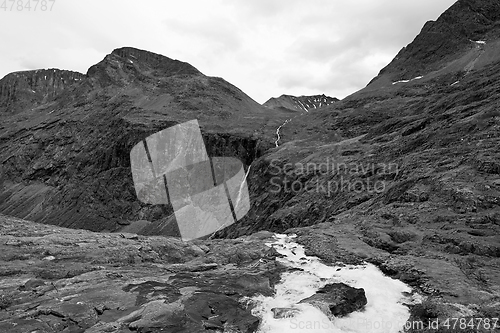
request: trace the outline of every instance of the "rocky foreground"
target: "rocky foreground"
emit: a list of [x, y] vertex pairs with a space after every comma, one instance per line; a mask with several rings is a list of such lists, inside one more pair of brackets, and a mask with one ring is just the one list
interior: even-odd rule
[[[174, 238], [156, 236], [150, 237], [127, 233], [101, 233], [50, 226], [0, 215], [1, 276], [0, 289], [0, 332], [207, 332], [256, 332], [261, 321], [253, 313], [249, 297], [257, 295], [273, 296], [273, 288], [286, 268], [275, 260], [279, 252], [264, 244], [272, 240], [273, 233], [264, 232], [233, 240], [207, 240], [186, 243]], [[362, 308], [366, 301], [363, 291], [341, 283], [327, 286], [315, 297], [303, 300], [328, 307], [343, 315]], [[277, 318], [285, 309], [274, 309]], [[354, 291], [357, 297], [351, 297]]]
[[0, 332], [163, 332], [204, 332], [208, 330], [222, 330], [238, 332], [255, 332], [260, 320], [250, 313], [250, 309], [238, 301], [243, 297], [257, 294], [272, 295], [273, 286], [283, 268], [273, 260], [278, 254], [272, 249], [264, 245], [260, 238], [270, 238], [272, 234], [265, 233], [235, 240], [207, 241], [200, 243], [185, 243], [174, 238], [138, 236], [134, 234], [110, 234], [68, 229], [0, 216], [1, 275], [0, 290]]
[[[253, 305], [247, 298], [258, 295], [272, 296], [281, 274], [288, 269], [275, 260], [281, 254], [265, 244], [271, 241], [273, 234], [265, 231], [235, 239], [194, 241], [186, 243], [174, 238], [155, 236], [140, 236], [129, 233], [96, 233], [84, 230], [76, 230], [41, 224], [0, 215], [0, 296], [0, 332], [254, 332], [258, 330], [260, 319], [251, 313]], [[499, 272], [499, 259], [480, 256], [452, 257], [421, 249], [426, 255], [393, 255], [364, 243], [351, 227], [334, 223], [324, 223], [313, 227], [289, 230], [298, 234], [298, 241], [306, 246], [306, 255], [317, 255], [326, 263], [358, 264], [364, 261], [375, 263], [386, 273], [409, 284], [424, 297], [423, 303], [411, 306], [412, 320], [426, 322], [438, 319], [455, 318], [499, 317], [499, 279], [491, 274]], [[357, 295], [364, 299], [363, 291], [340, 284], [326, 286], [307, 301], [329, 307], [336, 316], [344, 316], [353, 311], [363, 311], [363, 303]], [[273, 309], [275, 317], [291, 315], [287, 309]], [[430, 328], [413, 331], [436, 332]]]

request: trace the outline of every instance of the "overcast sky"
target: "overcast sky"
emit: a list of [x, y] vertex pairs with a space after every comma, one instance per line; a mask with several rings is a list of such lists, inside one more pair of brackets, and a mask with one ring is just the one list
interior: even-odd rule
[[260, 103], [283, 94], [301, 95], [322, 94], [342, 98], [364, 87], [384, 66], [388, 64], [400, 49], [412, 41], [427, 20], [436, 20], [440, 14], [453, 4], [455, 0], [187, 0], [180, 1], [160, 0], [65, 0], [47, 1], [47, 11], [41, 11], [41, 1], [36, 11], [26, 9], [18, 11], [15, 4], [11, 11], [12, 0], [7, 0], [7, 10], [0, 8], [0, 78], [13, 71], [43, 68], [58, 68], [86, 72], [89, 67], [101, 60], [114, 49], [123, 46], [131, 46], [162, 54], [168, 57], [188, 62], [207, 75], [222, 77], [238, 87]]

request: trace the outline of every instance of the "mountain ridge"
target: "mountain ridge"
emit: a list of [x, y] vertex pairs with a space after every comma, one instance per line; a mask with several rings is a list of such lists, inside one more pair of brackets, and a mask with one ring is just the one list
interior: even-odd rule
[[72, 71], [51, 68], [49, 69], [42, 69], [21, 71], [10, 73], [0, 79], [0, 113], [8, 113], [13, 114], [27, 108], [32, 108], [48, 102], [64, 91], [66, 89], [79, 83], [86, 78], [85, 74]]
[[163, 55], [131, 47], [123, 47], [115, 49], [100, 62], [90, 67], [87, 72], [88, 77], [98, 82], [104, 87], [112, 84], [121, 85], [127, 84], [127, 75], [136, 74], [136, 79], [143, 80], [149, 78], [151, 79], [159, 77], [165, 78], [177, 75], [191, 75], [195, 76], [203, 74], [193, 66], [185, 62], [172, 59]]
[[441, 75], [453, 75], [455, 79], [459, 79], [472, 68], [480, 68], [499, 60], [500, 41], [500, 2], [493, 0], [459, 0], [439, 16], [438, 20], [426, 22], [421, 31], [410, 44], [402, 48], [390, 63], [382, 69], [377, 76], [370, 81], [364, 91], [387, 87], [396, 82], [401, 82], [405, 83], [416, 79], [425, 80], [434, 78]]
[[324, 94], [319, 95], [301, 96], [296, 96], [284, 94], [276, 98], [272, 97], [262, 105], [272, 109], [282, 108], [297, 111], [303, 111], [307, 112], [310, 110], [319, 108], [324, 107], [340, 100], [338, 98], [327, 96]]
[[66, 86], [47, 102], [42, 101], [36, 108], [28, 107], [14, 113], [9, 111], [2, 116], [0, 139], [0, 211], [6, 214], [69, 227], [112, 231], [122, 228], [127, 221], [142, 220], [156, 221], [160, 225], [155, 230], [169, 230], [171, 209], [165, 205], [153, 206], [139, 203], [136, 198], [130, 170], [129, 152], [134, 145], [153, 133], [182, 122], [198, 119], [208, 153], [212, 156], [235, 156], [248, 165], [267, 149], [273, 146], [275, 129], [285, 120], [286, 113], [278, 111], [270, 118], [266, 109], [236, 87], [221, 78], [206, 76], [189, 64], [135, 48], [121, 48], [115, 50], [94, 66], [75, 84]]

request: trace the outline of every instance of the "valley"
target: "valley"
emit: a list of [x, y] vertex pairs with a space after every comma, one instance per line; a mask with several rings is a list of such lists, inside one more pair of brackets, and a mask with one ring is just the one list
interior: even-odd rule
[[[498, 332], [500, 324], [450, 328], [442, 325], [451, 318], [469, 320], [500, 318], [500, 57], [500, 4], [495, 0], [459, 0], [435, 21], [427, 22], [419, 34], [364, 88], [340, 100], [326, 95], [300, 96], [283, 95], [260, 104], [223, 78], [204, 75], [191, 64], [132, 47], [117, 48], [83, 74], [56, 69], [13, 72], [0, 80], [0, 258], [0, 331], [9, 333], [42, 332], [328, 332]], [[251, 210], [237, 222], [206, 237], [183, 243], [171, 204], [147, 204], [138, 200], [131, 172], [130, 151], [140, 141], [161, 130], [196, 118], [209, 157], [235, 157], [243, 163]], [[391, 329], [364, 325], [382, 319]]]

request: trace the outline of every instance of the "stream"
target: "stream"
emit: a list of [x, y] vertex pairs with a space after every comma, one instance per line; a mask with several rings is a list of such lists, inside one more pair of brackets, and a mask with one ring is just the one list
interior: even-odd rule
[[277, 128], [276, 133], [277, 139], [275, 141], [275, 146], [278, 147], [279, 145], [278, 143], [281, 138], [280, 133], [281, 128], [293, 119], [291, 118], [286, 120], [285, 121], [285, 122]]
[[[403, 330], [410, 315], [408, 307], [403, 304], [414, 304], [422, 301], [418, 294], [413, 293], [411, 288], [402, 282], [385, 276], [376, 266], [369, 264], [358, 266], [328, 266], [320, 262], [318, 258], [305, 255], [303, 246], [293, 242], [294, 235], [290, 236], [275, 234], [275, 242], [265, 244], [274, 248], [286, 257], [276, 259], [290, 268], [301, 269], [287, 272], [282, 274], [280, 283], [275, 286], [275, 295], [271, 297], [259, 296], [254, 297], [250, 300], [255, 306], [252, 312], [262, 320], [258, 333], [295, 333], [305, 332], [312, 333], [335, 332], [366, 333], [397, 333]], [[367, 299], [367, 303], [363, 310], [354, 312], [342, 318], [335, 318], [332, 322], [320, 309], [308, 304], [297, 304], [300, 300], [314, 295], [318, 289], [328, 284], [341, 282], [356, 288], [363, 288]], [[272, 308], [295, 308], [295, 313], [287, 318], [274, 319]]]

